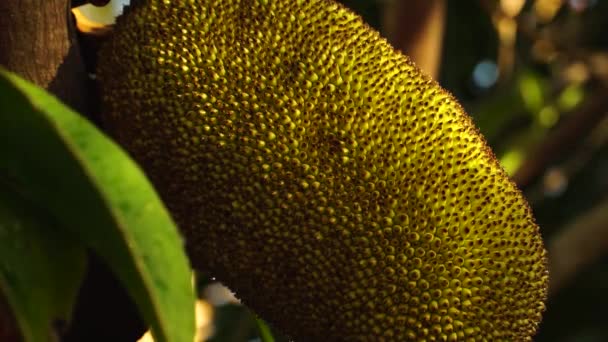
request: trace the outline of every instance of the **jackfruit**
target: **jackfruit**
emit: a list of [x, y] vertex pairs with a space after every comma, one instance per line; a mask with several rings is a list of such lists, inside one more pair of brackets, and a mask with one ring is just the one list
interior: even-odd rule
[[455, 99], [349, 10], [329, 0], [143, 0], [119, 19], [112, 38], [101, 51], [98, 72], [103, 98], [104, 121], [112, 135], [141, 163], [182, 229], [193, 264], [222, 280], [252, 309], [286, 335], [301, 341], [530, 341], [540, 321], [547, 289], [546, 251], [526, 200], [505, 174], [475, 126]]

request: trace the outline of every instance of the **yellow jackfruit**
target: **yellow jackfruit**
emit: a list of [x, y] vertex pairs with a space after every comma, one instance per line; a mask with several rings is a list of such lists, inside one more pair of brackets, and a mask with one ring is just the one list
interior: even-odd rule
[[151, 0], [142, 2], [119, 19], [113, 36], [100, 53], [99, 79], [102, 85], [104, 120], [115, 138], [142, 164], [184, 232], [193, 265], [213, 273], [255, 311], [280, 330], [299, 341], [529, 341], [540, 321], [547, 284], [546, 252], [526, 201], [506, 175], [461, 106], [435, 82], [426, 76], [352, 12], [328, 0]]

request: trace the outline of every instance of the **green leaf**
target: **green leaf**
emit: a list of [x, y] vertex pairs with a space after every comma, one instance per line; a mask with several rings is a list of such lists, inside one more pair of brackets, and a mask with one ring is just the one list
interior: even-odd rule
[[41, 89], [8, 72], [0, 70], [0, 173], [4, 173], [25, 192], [40, 205], [50, 210], [63, 226], [70, 229], [104, 259], [122, 282], [136, 302], [143, 316], [151, 325], [156, 341], [192, 342], [195, 330], [194, 315], [194, 293], [191, 281], [191, 270], [178, 232], [166, 209], [139, 167], [113, 142], [87, 121]]
[[206, 342], [237, 342], [248, 341], [257, 337], [256, 324], [255, 318], [249, 309], [242, 305], [230, 303], [215, 307], [214, 314], [214, 335]]
[[258, 330], [259, 335], [262, 342], [275, 342], [273, 335], [270, 328], [269, 327], [261, 318], [257, 317], [256, 318], [256, 322]]
[[86, 263], [85, 249], [73, 236], [58, 228], [56, 223], [50, 218], [32, 209], [30, 205], [6, 187], [0, 184], [0, 291], [10, 306], [24, 341], [28, 342], [49, 341], [56, 339], [54, 328], [60, 323], [69, 322], [81, 282], [84, 276]]

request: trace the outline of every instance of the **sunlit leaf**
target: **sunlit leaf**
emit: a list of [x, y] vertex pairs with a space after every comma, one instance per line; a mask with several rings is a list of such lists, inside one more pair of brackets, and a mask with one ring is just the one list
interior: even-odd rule
[[23, 191], [39, 205], [48, 209], [58, 220], [61, 225], [69, 229], [100, 255], [117, 275], [136, 302], [143, 316], [151, 325], [156, 341], [192, 342], [194, 334], [194, 293], [190, 279], [191, 273], [181, 239], [166, 209], [139, 167], [114, 143], [87, 121], [41, 89], [8, 72], [0, 71], [0, 174], [4, 173]]
[[572, 84], [565, 88], [559, 95], [557, 101], [560, 110], [564, 111], [568, 111], [573, 110], [577, 106], [583, 101], [585, 95], [584, 90], [582, 86], [577, 84]]
[[523, 74], [519, 80], [519, 86], [520, 94], [522, 98], [527, 110], [532, 113], [536, 113], [543, 107], [545, 100], [545, 94], [544, 94], [546, 87], [545, 81], [539, 76], [531, 72], [528, 72]]

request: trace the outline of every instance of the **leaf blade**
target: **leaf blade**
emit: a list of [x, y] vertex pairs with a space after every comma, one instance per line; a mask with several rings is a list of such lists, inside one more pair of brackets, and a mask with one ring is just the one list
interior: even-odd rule
[[[27, 187], [33, 197], [46, 204], [65, 226], [77, 234], [111, 266], [136, 302], [146, 320], [150, 323], [157, 341], [192, 341], [194, 334], [194, 293], [190, 278], [190, 270], [181, 239], [169, 214], [139, 167], [113, 142], [83, 118], [40, 89], [12, 74], [0, 71], [0, 93], [9, 93], [8, 100], [0, 103], [0, 154], [9, 158], [0, 158], [0, 169]], [[26, 109], [13, 114], [16, 102]]]
[[80, 285], [84, 277], [86, 265], [86, 256], [84, 247], [62, 229], [58, 228], [51, 218], [45, 217], [40, 213], [33, 210], [27, 202], [0, 184], [0, 290], [10, 305], [24, 340], [28, 342], [49, 341], [54, 334], [54, 325], [58, 322], [66, 322], [70, 320]]

